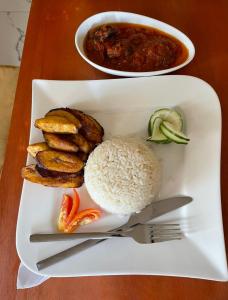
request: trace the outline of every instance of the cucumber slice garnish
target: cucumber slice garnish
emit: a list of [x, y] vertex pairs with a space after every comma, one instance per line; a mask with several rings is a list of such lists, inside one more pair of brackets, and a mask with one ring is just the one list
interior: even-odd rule
[[160, 127], [161, 124], [163, 120], [161, 118], [157, 117], [158, 118], [155, 118], [153, 123], [152, 125], [152, 129], [151, 136], [146, 140], [158, 143], [166, 143], [170, 142], [168, 138], [161, 132]]
[[163, 134], [169, 139], [174, 142], [180, 144], [188, 144], [188, 140], [187, 140], [176, 135], [165, 127], [164, 124], [164, 122], [162, 122], [160, 126], [160, 129]]
[[182, 132], [183, 125], [183, 121], [181, 116], [176, 110], [172, 109], [165, 108], [163, 109], [156, 110], [149, 120], [148, 128], [149, 138], [146, 140], [150, 141], [163, 144], [173, 142], [181, 144], [187, 144], [190, 139]]
[[167, 121], [163, 121], [162, 124], [163, 127], [171, 133], [177, 137], [181, 139], [183, 139], [187, 141], [190, 141], [190, 139], [183, 133], [174, 129], [172, 125], [168, 122]]
[[166, 121], [170, 123], [175, 130], [180, 131], [182, 130], [183, 125], [183, 121], [181, 115], [176, 111], [172, 109], [164, 108], [165, 109], [160, 109], [155, 111], [151, 117], [149, 121], [148, 128], [148, 132], [149, 136], [152, 136], [153, 129], [153, 125], [156, 118], [160, 118], [164, 121]]

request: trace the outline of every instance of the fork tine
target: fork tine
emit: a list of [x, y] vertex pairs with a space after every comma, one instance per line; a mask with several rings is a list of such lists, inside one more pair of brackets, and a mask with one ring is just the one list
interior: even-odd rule
[[155, 235], [157, 234], [161, 234], [159, 235], [164, 234], [177, 234], [181, 233], [181, 230], [177, 229], [177, 230], [170, 229], [168, 230], [153, 230], [149, 231], [152, 232], [150, 233]]
[[169, 238], [183, 238], [183, 235], [179, 234], [175, 234], [177, 235], [153, 235], [155, 236], [151, 235], [151, 238], [156, 239], [160, 239], [160, 238], [164, 239]]
[[163, 229], [165, 228], [161, 229], [156, 229], [150, 228], [152, 229], [147, 230], [153, 234], [163, 234], [165, 233], [170, 234], [175, 233], [173, 234], [180, 233], [182, 232], [180, 228], [171, 228]]
[[180, 234], [175, 234], [177, 235], [152, 235], [150, 236], [152, 240], [153, 239], [165, 239], [168, 238], [166, 239], [171, 238], [183, 238], [184, 236]]
[[159, 225], [155, 226], [151, 225], [149, 229], [150, 239], [152, 243], [160, 241], [174, 240], [178, 240], [184, 237], [183, 236], [179, 224], [162, 224], [162, 226]]
[[166, 238], [164, 239], [160, 238], [152, 239], [152, 243], [166, 242], [167, 241], [180, 240], [183, 238], [179, 237], [173, 237], [171, 238]]
[[168, 229], [175, 230], [180, 230], [181, 228], [182, 227], [174, 226], [165, 226], [167, 227], [161, 226], [163, 227], [157, 226], [155, 227], [153, 226], [147, 228], [150, 228], [148, 229], [155, 230], [170, 230]]
[[151, 238], [155, 239], [159, 239], [174, 238], [182, 238], [185, 236], [180, 232], [178, 233], [170, 233], [164, 234], [166, 233], [162, 234], [158, 233], [153, 235], [154, 234], [151, 234]]
[[180, 228], [180, 224], [145, 224], [150, 228], [163, 228], [172, 227], [177, 228], [175, 227]]
[[176, 226], [180, 226], [180, 224], [178, 223], [153, 223], [149, 225], [158, 226], [168, 226], [172, 225]]
[[131, 230], [127, 231], [126, 236], [128, 236], [132, 238], [136, 241], [143, 244], [154, 243], [172, 240], [179, 240], [183, 238], [184, 236], [182, 233], [181, 229], [179, 224], [139, 224], [139, 225], [132, 228]]
[[154, 234], [149, 235], [153, 238], [164, 238], [177, 237], [181, 237], [179, 236], [184, 237], [181, 233], [172, 234], [174, 233], [166, 234], [164, 234], [166, 233], [162, 234], [157, 233], [155, 234]]
[[159, 231], [159, 230], [163, 231], [170, 230], [181, 230], [181, 228], [180, 224], [174, 223], [176, 224], [172, 223], [166, 224], [168, 223], [164, 224], [148, 224], [144, 225], [146, 226], [150, 229], [154, 231]]
[[160, 233], [165, 232], [181, 232], [181, 229], [179, 228], [157, 228], [153, 229], [155, 228], [150, 228], [149, 231], [154, 232], [160, 232], [158, 233], [162, 232]]
[[181, 230], [181, 227], [177, 225], [173, 226], [171, 225], [167, 225], [169, 226], [148, 226], [149, 230], [158, 231], [174, 230]]

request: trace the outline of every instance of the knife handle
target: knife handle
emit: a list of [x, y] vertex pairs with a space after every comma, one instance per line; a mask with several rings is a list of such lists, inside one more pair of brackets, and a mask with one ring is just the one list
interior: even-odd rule
[[83, 251], [103, 241], [105, 241], [105, 239], [102, 239], [98, 240], [86, 240], [86, 241], [69, 248], [54, 255], [40, 261], [35, 265], [37, 265], [37, 269], [40, 270], [44, 269], [59, 262]]
[[[90, 239], [83, 242], [67, 249], [60, 252], [54, 255], [40, 261], [36, 263], [37, 269], [40, 270], [44, 269], [68, 258], [85, 250], [97, 244], [106, 240], [106, 239], [103, 238], [98, 240], [96, 239]], [[115, 231], [119, 231], [124, 230], [129, 228], [128, 223], [114, 229], [113, 232]]]
[[113, 232], [99, 232], [79, 233], [68, 233], [50, 234], [34, 234], [30, 236], [30, 242], [34, 243], [35, 242], [43, 242], [60, 241], [64, 241], [75, 240], [83, 238], [92, 239], [105, 239], [113, 237], [118, 237], [123, 236], [119, 233], [121, 232], [115, 232], [111, 231]]

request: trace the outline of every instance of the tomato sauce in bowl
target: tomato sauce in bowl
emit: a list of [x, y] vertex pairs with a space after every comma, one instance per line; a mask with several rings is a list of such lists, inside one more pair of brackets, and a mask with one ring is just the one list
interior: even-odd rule
[[104, 24], [90, 30], [87, 34], [84, 41], [84, 50], [87, 57], [93, 62], [104, 67], [116, 70], [135, 72], [144, 72], [168, 69], [179, 65], [188, 59], [188, 50], [184, 44], [174, 37], [166, 33], [152, 27], [143, 25], [126, 23], [111, 23], [109, 24]]

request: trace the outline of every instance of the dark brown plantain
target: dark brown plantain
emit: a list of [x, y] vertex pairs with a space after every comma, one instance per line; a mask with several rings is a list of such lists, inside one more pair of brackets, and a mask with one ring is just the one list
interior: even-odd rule
[[63, 151], [73, 152], [77, 152], [79, 149], [79, 148], [74, 142], [69, 139], [68, 135], [58, 134], [43, 132], [43, 135], [49, 147], [52, 148]]
[[38, 173], [43, 177], [60, 178], [68, 178], [75, 177], [79, 175], [83, 175], [84, 171], [82, 169], [80, 172], [74, 173], [68, 173], [64, 172], [52, 171], [49, 170], [44, 168], [38, 164], [36, 164], [36, 167], [35, 167]]
[[72, 173], [79, 172], [84, 167], [84, 163], [74, 154], [72, 154], [55, 150], [44, 150], [46, 151], [39, 152], [37, 153], [36, 158], [37, 162], [46, 169], [53, 171]]
[[56, 178], [46, 177], [42, 177], [36, 170], [34, 165], [28, 165], [30, 166], [23, 167], [22, 170], [22, 177], [25, 179], [34, 183], [41, 184], [45, 186], [54, 187], [71, 188], [75, 188], [79, 187], [83, 184], [84, 180], [83, 176], [81, 175], [77, 175], [74, 177], [60, 178], [62, 177]]
[[71, 109], [67, 108], [68, 111], [72, 112], [75, 116], [75, 117], [79, 119], [79, 120], [82, 125], [80, 132], [86, 139], [92, 142], [97, 144], [102, 142], [102, 139], [104, 134], [104, 130], [102, 126], [93, 118], [90, 116], [86, 114], [81, 111], [75, 109]]
[[86, 162], [88, 158], [88, 154], [84, 153], [86, 152], [78, 151], [76, 155], [77, 155], [78, 158], [84, 162]]
[[89, 153], [92, 149], [92, 147], [91, 147], [89, 142], [80, 134], [78, 133], [79, 134], [69, 135], [70, 140], [78, 146], [81, 151], [85, 153]]

